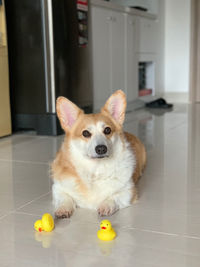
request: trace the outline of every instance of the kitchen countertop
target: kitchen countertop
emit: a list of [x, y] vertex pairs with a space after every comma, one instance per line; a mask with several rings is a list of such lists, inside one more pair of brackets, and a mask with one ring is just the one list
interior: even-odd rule
[[139, 16], [145, 17], [151, 19], [157, 19], [157, 16], [153, 14], [148, 13], [143, 11], [138, 10], [133, 8], [127, 7], [122, 6], [114, 3], [101, 0], [91, 0], [90, 2], [92, 6], [97, 6], [113, 10], [130, 14], [134, 15]]

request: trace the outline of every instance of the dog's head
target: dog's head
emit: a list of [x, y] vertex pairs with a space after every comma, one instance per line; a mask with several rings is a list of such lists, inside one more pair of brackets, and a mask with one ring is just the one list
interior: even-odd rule
[[122, 133], [122, 127], [124, 120], [125, 116], [126, 104], [126, 98], [124, 93], [120, 89], [110, 96], [110, 98], [106, 102], [100, 113], [96, 114], [84, 114], [84, 112], [73, 103], [67, 99], [63, 97], [59, 97], [57, 100], [57, 114], [60, 121], [61, 125], [67, 136], [68, 144], [70, 144], [70, 148], [76, 153], [77, 157], [82, 156], [91, 159], [100, 159], [110, 157], [114, 151], [116, 142], [118, 141]]

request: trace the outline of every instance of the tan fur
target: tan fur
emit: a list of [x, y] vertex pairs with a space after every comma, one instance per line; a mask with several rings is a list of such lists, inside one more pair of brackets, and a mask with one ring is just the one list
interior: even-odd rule
[[111, 138], [113, 132], [118, 132], [122, 129], [112, 120], [111, 116], [110, 118], [107, 114], [97, 113], [99, 114], [81, 114], [78, 119], [76, 123], [70, 132], [70, 136], [73, 138], [80, 138], [80, 137], [86, 141], [88, 141], [82, 135], [82, 131], [88, 128], [86, 127], [91, 124], [95, 124], [99, 121], [104, 121], [106, 125], [110, 127], [112, 130], [111, 135], [107, 136], [107, 138]]
[[[120, 115], [120, 117], [119, 121], [120, 125], [122, 125], [124, 121], [125, 117], [125, 112], [127, 103], [126, 102], [126, 97], [124, 93], [122, 92], [124, 91], [118, 90], [116, 92], [112, 94], [112, 97], [120, 96], [121, 100], [122, 98], [123, 104], [123, 111]], [[101, 110], [101, 112], [110, 116], [109, 103], [110, 105], [111, 98], [109, 98], [106, 102], [104, 106]]]
[[[107, 126], [111, 128], [111, 134], [105, 136], [107, 139], [111, 138], [113, 134], [119, 135], [125, 148], [127, 145], [126, 140], [129, 144], [135, 156], [136, 164], [134, 172], [132, 176], [135, 185], [137, 183], [144, 169], [146, 162], [146, 152], [143, 144], [137, 137], [132, 134], [123, 131], [122, 126], [125, 118], [126, 100], [125, 94], [121, 91], [116, 91], [107, 101], [99, 114], [86, 114], [69, 100], [62, 97], [59, 97], [57, 101], [57, 114], [61, 123], [61, 125], [66, 134], [63, 144], [51, 166], [52, 172], [52, 176], [55, 181], [64, 181], [68, 179], [69, 182], [72, 178], [76, 185], [76, 188], [82, 196], [87, 200], [90, 196], [90, 190], [82, 178], [80, 173], [76, 167], [76, 163], [71, 161], [69, 145], [72, 140], [84, 140], [85, 143], [89, 141], [82, 134], [83, 130], [88, 130], [89, 125], [94, 125], [101, 121]], [[122, 100], [120, 104], [122, 108], [121, 108], [116, 121], [115, 117], [112, 113], [112, 106], [110, 102], [113, 97], [118, 101], [118, 97]], [[116, 207], [112, 206], [112, 203], [103, 203], [99, 208], [101, 215], [108, 215], [113, 213]], [[71, 214], [72, 210], [66, 210], [61, 206], [57, 211], [57, 216], [62, 218], [62, 215]], [[68, 104], [73, 111], [72, 116], [67, 120], [64, 111], [68, 112]], [[137, 201], [137, 189], [134, 185], [132, 195], [132, 202]], [[73, 120], [73, 116], [75, 116], [74, 123], [70, 124], [70, 120]], [[66, 105], [63, 110], [63, 105]]]
[[[83, 194], [87, 194], [87, 189], [80, 177], [79, 177], [73, 164], [68, 156], [69, 151], [68, 150], [68, 145], [70, 141], [70, 138], [78, 137], [80, 133], [75, 132], [80, 130], [75, 128], [74, 133], [66, 138], [65, 137], [64, 145], [64, 149], [59, 151], [52, 165], [52, 171], [54, 175], [54, 179], [65, 179], [72, 176], [75, 177], [79, 189]], [[126, 139], [130, 144], [130, 145], [133, 150], [136, 157], [136, 166], [135, 171], [133, 175], [133, 179], [136, 184], [141, 176], [146, 164], [146, 152], [144, 146], [140, 140], [135, 136], [134, 135], [124, 131], [124, 135]], [[85, 117], [87, 122], [90, 121], [90, 122], [97, 121], [100, 117], [102, 120], [102, 114], [91, 114], [87, 115], [81, 115]], [[80, 129], [84, 129], [87, 124], [83, 119], [82, 121], [82, 125], [80, 125]], [[114, 123], [112, 126], [114, 127]], [[135, 192], [134, 195], [136, 195]], [[119, 129], [118, 130], [120, 133]]]
[[124, 133], [127, 140], [130, 144], [133, 150], [136, 157], [136, 166], [135, 171], [133, 175], [133, 179], [136, 184], [141, 176], [146, 164], [146, 151], [144, 146], [140, 140], [135, 136], [134, 135], [127, 132]]
[[73, 164], [70, 160], [69, 153], [69, 146], [68, 146], [70, 139], [69, 139], [66, 137], [64, 141], [63, 147], [57, 154], [56, 158], [53, 162], [51, 166], [52, 173], [53, 175], [53, 179], [57, 180], [61, 180], [66, 179], [72, 177], [74, 177], [75, 181], [77, 184], [77, 189], [84, 195], [88, 194], [87, 193], [87, 189], [86, 187], [77, 173], [75, 168]]
[[56, 158], [52, 164], [52, 171], [54, 175], [53, 178], [56, 179], [62, 179], [67, 176], [72, 177], [70, 176], [75, 176], [77, 179], [77, 181], [81, 180], [77, 173], [75, 168], [72, 162], [70, 162], [69, 151], [69, 144], [71, 139], [78, 138], [83, 138], [87, 143], [87, 139], [85, 139], [82, 135], [82, 130], [87, 129], [87, 125], [94, 123], [95, 124], [100, 120], [105, 122], [107, 126], [111, 127], [112, 131], [112, 133], [106, 138], [111, 138], [113, 132], [120, 134], [121, 132], [121, 127], [114, 122], [111, 117], [104, 113], [104, 114], [100, 113], [96, 114], [82, 114], [81, 112], [77, 121], [70, 131], [70, 132], [66, 131], [66, 136], [64, 140], [63, 149], [58, 152]]

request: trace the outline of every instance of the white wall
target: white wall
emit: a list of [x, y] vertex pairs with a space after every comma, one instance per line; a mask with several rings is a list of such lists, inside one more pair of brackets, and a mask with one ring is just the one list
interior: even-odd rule
[[165, 92], [189, 92], [189, 63], [190, 41], [190, 4], [191, 0], [165, 0], [165, 54], [164, 58], [165, 66]]
[[156, 44], [157, 42], [156, 51], [156, 67], [155, 65], [157, 76], [156, 74], [155, 85], [155, 93], [161, 95], [164, 93], [164, 42], [165, 16], [165, 0], [111, 0], [112, 2], [123, 5], [127, 6], [140, 5], [145, 7], [149, 9], [149, 13], [155, 14], [157, 15], [156, 32]]
[[157, 39], [156, 41], [157, 45], [156, 49], [157, 59], [156, 69], [155, 92], [156, 94], [160, 95], [164, 94], [164, 77], [165, 73], [164, 72], [164, 56], [165, 30], [165, 0], [158, 0], [158, 4], [157, 6], [158, 10], [157, 15], [157, 27], [156, 25]]

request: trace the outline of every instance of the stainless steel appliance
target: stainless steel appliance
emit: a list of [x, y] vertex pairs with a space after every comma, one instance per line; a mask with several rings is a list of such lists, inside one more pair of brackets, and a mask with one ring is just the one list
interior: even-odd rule
[[[56, 135], [62, 133], [56, 116], [56, 98], [61, 95], [67, 97], [81, 107], [90, 111], [92, 108], [92, 97], [90, 61], [90, 41], [80, 46], [80, 37], [77, 5], [77, 1], [61, 0], [5, 0], [6, 8], [8, 35], [11, 98], [12, 118], [14, 130], [23, 129], [35, 129], [38, 134], [47, 135]], [[87, 19], [83, 28], [88, 32], [89, 22]], [[85, 14], [89, 17], [86, 9]]]

